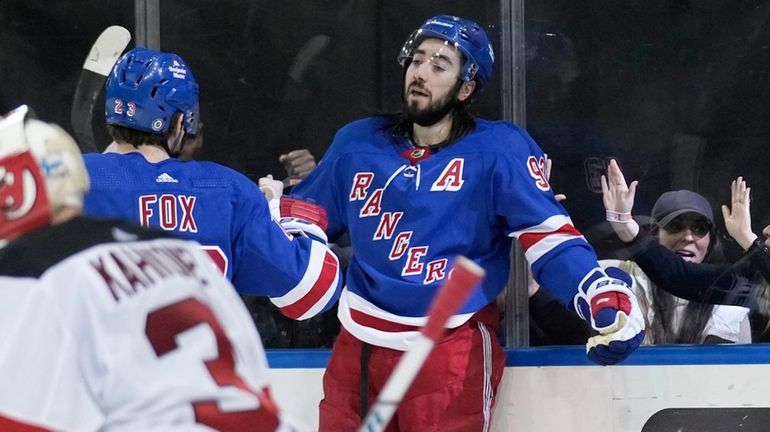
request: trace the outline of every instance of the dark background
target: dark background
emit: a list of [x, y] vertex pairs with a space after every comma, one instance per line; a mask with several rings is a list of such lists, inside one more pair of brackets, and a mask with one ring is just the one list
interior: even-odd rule
[[[636, 215], [646, 215], [660, 192], [686, 187], [702, 193], [716, 206], [729, 200], [729, 180], [744, 174], [752, 187], [756, 230], [770, 223], [767, 188], [763, 187], [764, 168], [768, 163], [769, 29], [770, 3], [759, 1], [631, 1], [593, 0], [586, 2], [551, 0], [525, 3], [527, 128], [555, 161], [554, 187], [569, 196], [565, 204], [580, 228], [590, 233], [603, 219], [597, 179], [609, 156], [619, 158], [628, 178], [641, 180]], [[504, 52], [500, 44], [500, 2], [334, 0], [269, 2], [262, 0], [193, 1], [163, 0], [160, 4], [161, 49], [177, 52], [188, 62], [201, 86], [202, 120], [207, 124], [203, 158], [229, 165], [254, 178], [270, 173], [284, 176], [276, 157], [293, 148], [308, 148], [320, 158], [337, 128], [349, 121], [368, 114], [396, 110], [400, 104], [401, 70], [394, 58], [407, 35], [427, 17], [439, 13], [457, 14], [477, 21], [487, 28], [499, 58], [519, 53]], [[0, 109], [4, 112], [22, 103], [31, 104], [41, 118], [63, 124], [70, 132], [69, 111], [83, 60], [96, 37], [108, 25], [119, 24], [134, 32], [134, 3], [120, 0], [47, 2], [31, 0], [0, 3]], [[474, 110], [482, 116], [499, 117], [502, 110], [499, 63], [492, 82]], [[93, 118], [100, 148], [108, 144], [99, 105]]]
[[[501, 44], [502, 2], [455, 0], [329, 0], [268, 2], [264, 0], [160, 0], [160, 48], [183, 56], [201, 85], [201, 115], [206, 127], [203, 151], [198, 157], [228, 165], [255, 179], [269, 173], [281, 179], [285, 175], [277, 156], [292, 149], [307, 148], [319, 159], [338, 128], [357, 117], [399, 109], [402, 71], [395, 58], [406, 37], [425, 19], [438, 13], [457, 14], [477, 21], [487, 29], [498, 57], [493, 79], [473, 108], [480, 116], [500, 118], [504, 103], [526, 106], [526, 128], [555, 162], [552, 181], [555, 191], [568, 195], [564, 203], [575, 223], [604, 258], [620, 252], [605, 220], [598, 181], [611, 157], [619, 160], [628, 180], [640, 180], [634, 215], [644, 223], [657, 196], [666, 191], [685, 188], [697, 191], [710, 201], [720, 224], [719, 204], [729, 203], [729, 181], [743, 174], [752, 188], [752, 214], [756, 233], [770, 223], [770, 195], [765, 178], [770, 160], [768, 114], [770, 102], [770, 2], [713, 0], [708, 2], [623, 0], [546, 0], [525, 2], [525, 45], [523, 53]], [[104, 28], [118, 23], [135, 33], [134, 2], [122, 0], [41, 1], [0, 1], [0, 111], [5, 112], [23, 103], [31, 105], [41, 119], [56, 122], [71, 132], [70, 111], [82, 64], [93, 42]], [[500, 58], [517, 56], [525, 59], [526, 92], [502, 96]], [[96, 107], [93, 122], [99, 150], [108, 144], [101, 103]]]

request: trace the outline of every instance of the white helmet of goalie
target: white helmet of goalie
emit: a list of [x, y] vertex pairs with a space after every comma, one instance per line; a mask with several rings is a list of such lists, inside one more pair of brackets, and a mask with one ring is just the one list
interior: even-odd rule
[[89, 178], [79, 149], [73, 138], [59, 126], [30, 118], [28, 106], [24, 105], [17, 108], [0, 120], [0, 246], [24, 233], [50, 224], [57, 213], [65, 207], [82, 208], [84, 195], [89, 189]]

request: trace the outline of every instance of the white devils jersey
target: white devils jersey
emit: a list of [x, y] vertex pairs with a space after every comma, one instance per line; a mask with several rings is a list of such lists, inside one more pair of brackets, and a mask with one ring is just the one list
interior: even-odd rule
[[152, 233], [128, 224], [78, 219], [28, 234], [0, 250], [0, 430], [131, 431], [263, 431], [286, 430], [268, 393], [266, 358], [253, 321], [235, 291], [195, 242], [153, 237]]

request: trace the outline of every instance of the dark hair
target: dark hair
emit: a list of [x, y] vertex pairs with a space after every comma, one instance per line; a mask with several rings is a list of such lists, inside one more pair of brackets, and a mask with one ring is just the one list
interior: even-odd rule
[[[429, 146], [435, 150], [445, 147], [458, 139], [468, 134], [476, 125], [474, 117], [470, 111], [469, 105], [464, 103], [458, 103], [452, 111], [452, 126], [448, 137], [442, 142]], [[392, 128], [397, 134], [405, 137], [411, 140], [413, 137], [413, 122], [409, 120], [403, 112], [385, 115], [391, 120]]]
[[172, 117], [172, 126], [164, 134], [156, 134], [118, 125], [111, 124], [107, 124], [107, 129], [111, 137], [118, 143], [127, 143], [137, 147], [144, 144], [155, 145], [164, 149], [167, 153], [172, 154], [167, 145], [168, 139], [175, 129], [177, 118], [183, 114], [177, 111]]
[[[681, 316], [678, 328], [674, 328], [674, 322], [675, 310], [678, 298], [654, 284], [652, 288], [654, 298], [653, 307], [656, 318], [651, 324], [651, 330], [655, 344], [668, 344], [672, 343], [689, 344], [695, 344], [702, 343], [704, 329], [714, 310], [714, 305], [693, 301], [688, 302]], [[725, 262], [723, 241], [716, 227], [712, 225], [709, 231], [709, 246], [702, 262], [712, 264], [720, 264]], [[652, 233], [657, 234], [658, 230], [657, 226], [653, 224]]]
[[161, 135], [154, 134], [122, 126], [114, 125], [107, 125], [107, 129], [112, 138], [119, 143], [126, 143], [131, 144], [135, 147], [144, 144], [148, 144], [160, 146], [162, 147], [168, 137], [168, 133]]

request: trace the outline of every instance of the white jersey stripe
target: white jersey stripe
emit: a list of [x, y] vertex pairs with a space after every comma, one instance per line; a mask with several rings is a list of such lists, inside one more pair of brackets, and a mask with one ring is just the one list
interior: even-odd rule
[[322, 264], [326, 267], [326, 271], [334, 271], [335, 277], [329, 285], [322, 287], [318, 287], [315, 289], [324, 289], [325, 291], [323, 296], [304, 313], [297, 319], [302, 320], [310, 318], [316, 315], [325, 308], [333, 297], [336, 291], [336, 288], [340, 282], [339, 278], [341, 273], [336, 270], [339, 268], [338, 258], [332, 253], [328, 253], [327, 256], [331, 258], [336, 262], [333, 264], [326, 263]]
[[570, 217], [565, 215], [553, 215], [537, 225], [529, 227], [528, 228], [510, 233], [509, 236], [518, 239], [522, 234], [539, 233], [544, 233], [553, 232], [565, 225], [573, 225]]
[[[426, 317], [403, 317], [388, 312], [381, 309], [345, 288], [340, 296], [338, 314], [341, 323], [349, 332], [362, 341], [375, 345], [403, 351], [407, 350], [417, 341], [420, 327], [426, 323]], [[467, 313], [451, 316], [446, 324], [446, 328], [456, 328], [468, 321], [475, 313]], [[367, 325], [361, 322], [362, 318], [354, 319], [354, 315], [361, 317], [368, 323], [376, 322], [382, 323], [384, 328], [380, 328], [375, 324]], [[392, 329], [403, 329], [400, 331]]]
[[284, 295], [279, 297], [271, 297], [271, 301], [280, 308], [285, 307], [294, 303], [306, 296], [311, 290], [321, 275], [326, 263], [325, 260], [327, 249], [317, 242], [312, 242], [311, 247], [309, 263], [304, 275], [300, 282], [293, 288]]
[[570, 240], [577, 239], [583, 239], [585, 240], [583, 236], [579, 236], [568, 234], [553, 234], [545, 237], [530, 247], [525, 252], [525, 257], [529, 263], [534, 263], [541, 257], [559, 245]]
[[492, 344], [491, 336], [484, 323], [478, 322], [477, 325], [482, 338], [482, 342], [484, 361], [483, 369], [484, 371], [484, 376], [483, 380], [484, 384], [482, 405], [483, 409], [484, 421], [483, 432], [488, 432], [490, 427], [491, 419], [492, 406], [494, 394], [494, 390], [492, 384]]

